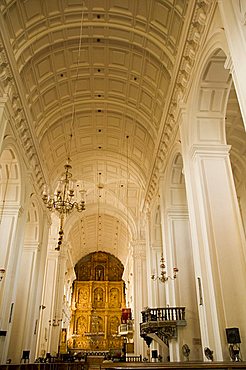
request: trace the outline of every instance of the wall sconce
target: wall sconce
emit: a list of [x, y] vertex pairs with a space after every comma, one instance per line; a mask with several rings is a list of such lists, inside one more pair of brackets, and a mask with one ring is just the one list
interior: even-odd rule
[[166, 276], [167, 272], [166, 271], [165, 261], [163, 255], [161, 255], [160, 264], [160, 270], [161, 268], [160, 276], [155, 276], [155, 274], [152, 274], [151, 277], [152, 280], [160, 280], [160, 282], [165, 283], [168, 279], [172, 279], [172, 280], [176, 279], [178, 271], [179, 271], [177, 267], [173, 267], [173, 276]]
[[5, 270], [6, 269], [2, 268], [0, 270], [0, 280], [1, 282], [5, 274]]

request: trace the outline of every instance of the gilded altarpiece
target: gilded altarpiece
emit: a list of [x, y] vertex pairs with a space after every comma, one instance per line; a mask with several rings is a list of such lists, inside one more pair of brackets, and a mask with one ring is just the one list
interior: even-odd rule
[[76, 349], [88, 351], [102, 351], [122, 348], [122, 339], [117, 336], [119, 326], [121, 322], [121, 316], [122, 308], [125, 308], [125, 298], [124, 283], [122, 279], [123, 270], [123, 266], [117, 258], [110, 254], [103, 252], [96, 252], [88, 255], [79, 261], [75, 267], [76, 277], [73, 288], [73, 297], [72, 318], [70, 328], [70, 335], [72, 334], [68, 344], [70, 349]]

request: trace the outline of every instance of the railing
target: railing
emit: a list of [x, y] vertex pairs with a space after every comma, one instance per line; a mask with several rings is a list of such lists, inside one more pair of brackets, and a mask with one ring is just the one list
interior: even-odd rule
[[22, 364], [12, 364], [0, 365], [0, 370], [85, 370], [86, 368], [84, 363], [24, 363]]
[[140, 356], [127, 356], [126, 358], [126, 362], [141, 362], [142, 360], [142, 355], [138, 355]]
[[147, 308], [143, 311], [142, 312], [142, 322], [144, 323], [152, 321], [178, 321], [185, 320], [185, 307], [167, 307], [163, 308]]

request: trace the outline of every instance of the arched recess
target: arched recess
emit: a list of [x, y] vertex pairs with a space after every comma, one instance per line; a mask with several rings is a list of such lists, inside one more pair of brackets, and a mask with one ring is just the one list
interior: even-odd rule
[[[169, 279], [165, 284], [166, 290], [166, 299], [167, 305], [174, 306], [181, 306], [186, 308], [186, 313], [187, 327], [178, 328], [178, 334], [177, 341], [170, 341], [169, 346], [170, 355], [173, 361], [181, 361], [185, 360], [180, 350], [181, 346], [185, 343], [189, 343], [191, 351], [189, 356], [194, 360], [201, 360], [202, 356], [201, 339], [196, 298], [195, 272], [194, 274], [193, 254], [191, 244], [191, 238], [189, 216], [187, 201], [183, 163], [180, 145], [176, 144], [173, 148], [168, 165], [162, 178], [160, 185], [162, 231], [163, 251], [166, 264], [166, 268]], [[176, 279], [173, 279], [174, 275], [173, 268], [179, 269]]]
[[[196, 288], [199, 305], [199, 314], [202, 343], [203, 348], [207, 346], [213, 350], [215, 359], [220, 360], [229, 358], [225, 332], [227, 326], [245, 327], [245, 311], [240, 308], [240, 300], [232, 302], [231, 293], [234, 289], [232, 275], [237, 277], [239, 291], [246, 289], [245, 280], [245, 238], [242, 232], [242, 225], [229, 153], [231, 149], [228, 144], [226, 132], [226, 113], [228, 105], [228, 98], [231, 90], [232, 82], [229, 70], [225, 69], [226, 55], [215, 43], [208, 43], [204, 52], [197, 79], [193, 81], [192, 90], [186, 106], [186, 110], [181, 127], [181, 135], [189, 212], [192, 234], [192, 243], [196, 283]], [[231, 266], [240, 266], [238, 269]], [[238, 308], [236, 313], [234, 307]]]
[[224, 144], [226, 143], [225, 130], [225, 116], [226, 104], [231, 86], [231, 78], [229, 70], [225, 69], [226, 55], [220, 48], [216, 47], [216, 49], [210, 50], [205, 63], [201, 66], [201, 77], [194, 81], [193, 95], [191, 95], [191, 101], [189, 101], [189, 120], [187, 130], [188, 145], [191, 146], [196, 144], [207, 145], [208, 143], [212, 145]]

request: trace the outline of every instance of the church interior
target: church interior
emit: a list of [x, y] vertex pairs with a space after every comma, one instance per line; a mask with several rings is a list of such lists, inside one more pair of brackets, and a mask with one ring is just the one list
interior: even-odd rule
[[149, 363], [244, 362], [246, 358], [246, 169], [246, 0], [0, 0], [0, 324], [0, 365], [9, 364], [78, 361], [86, 359], [97, 364], [107, 360], [114, 363]]

